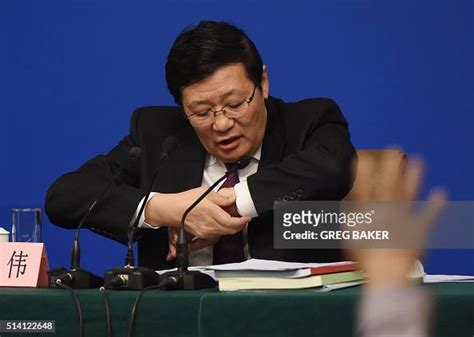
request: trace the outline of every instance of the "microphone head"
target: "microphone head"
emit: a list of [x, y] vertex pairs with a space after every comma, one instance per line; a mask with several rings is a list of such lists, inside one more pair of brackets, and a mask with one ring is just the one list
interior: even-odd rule
[[233, 168], [232, 166], [231, 171], [240, 170], [244, 168], [250, 163], [252, 157], [245, 155], [241, 157], [234, 163], [233, 164]]
[[170, 136], [166, 137], [162, 144], [162, 157], [166, 157], [167, 156], [169, 152], [173, 151], [177, 146], [178, 142], [178, 138], [174, 136]]
[[128, 153], [131, 160], [136, 160], [140, 158], [142, 153], [142, 151], [140, 147], [136, 146], [130, 149]]

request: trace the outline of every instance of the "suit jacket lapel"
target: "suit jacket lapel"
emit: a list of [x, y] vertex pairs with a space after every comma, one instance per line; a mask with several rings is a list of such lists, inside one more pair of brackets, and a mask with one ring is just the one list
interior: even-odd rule
[[275, 99], [270, 98], [265, 101], [267, 112], [267, 121], [265, 133], [262, 145], [262, 151], [259, 165], [259, 169], [269, 165], [276, 164], [282, 160], [286, 147], [286, 137], [283, 122], [278, 110]]
[[203, 172], [204, 168], [206, 152], [204, 148], [201, 144], [197, 136], [192, 127], [188, 125], [177, 132], [176, 136], [178, 139], [178, 146], [169, 156], [162, 166], [161, 171], [164, 173], [159, 176], [156, 189], [165, 193], [172, 193], [181, 192], [192, 188], [201, 186]]

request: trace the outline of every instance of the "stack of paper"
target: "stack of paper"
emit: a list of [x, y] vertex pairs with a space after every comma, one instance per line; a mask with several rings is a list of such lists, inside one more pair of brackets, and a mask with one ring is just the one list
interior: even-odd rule
[[[356, 286], [364, 283], [364, 274], [358, 268], [357, 263], [348, 261], [332, 263], [300, 263], [255, 259], [251, 259], [243, 262], [230, 264], [190, 267], [189, 270], [197, 270], [209, 275], [219, 282], [219, 290], [224, 291], [272, 289], [296, 289], [311, 288], [317, 291], [329, 291]], [[422, 264], [417, 260], [412, 269], [411, 277], [425, 283], [458, 282], [474, 282], [474, 276], [442, 275], [426, 275]], [[158, 271], [160, 274], [168, 270]]]
[[241, 263], [211, 266], [205, 266], [204, 269], [213, 270], [218, 281], [220, 291], [229, 291], [259, 289], [298, 289], [322, 287], [328, 285], [341, 284], [351, 282], [352, 287], [354, 282], [363, 280], [364, 276], [356, 263], [352, 262], [322, 263], [296, 263], [276, 261], [252, 259]]

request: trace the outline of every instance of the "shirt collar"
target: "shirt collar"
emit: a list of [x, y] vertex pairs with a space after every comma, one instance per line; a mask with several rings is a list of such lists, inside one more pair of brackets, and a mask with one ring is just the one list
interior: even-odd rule
[[[205, 167], [208, 167], [217, 164], [224, 166], [224, 164], [214, 156], [207, 153], [206, 158]], [[261, 144], [258, 148], [250, 157], [258, 163], [259, 162], [261, 157], [261, 152], [262, 146]]]

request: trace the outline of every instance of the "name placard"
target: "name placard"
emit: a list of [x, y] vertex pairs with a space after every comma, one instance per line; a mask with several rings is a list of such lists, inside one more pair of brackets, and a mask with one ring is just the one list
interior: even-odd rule
[[9, 287], [46, 287], [48, 283], [48, 279], [47, 275], [48, 265], [44, 243], [26, 243], [22, 242], [8, 243], [4, 243], [0, 242], [0, 286]]

